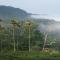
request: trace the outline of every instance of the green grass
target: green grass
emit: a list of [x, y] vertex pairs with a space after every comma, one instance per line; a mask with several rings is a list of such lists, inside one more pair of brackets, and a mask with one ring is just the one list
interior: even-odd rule
[[27, 52], [18, 52], [14, 53], [8, 52], [4, 52], [6, 53], [0, 53], [0, 60], [60, 60], [60, 53], [56, 54], [58, 53], [54, 53], [50, 54], [50, 52], [29, 52], [31, 53]]

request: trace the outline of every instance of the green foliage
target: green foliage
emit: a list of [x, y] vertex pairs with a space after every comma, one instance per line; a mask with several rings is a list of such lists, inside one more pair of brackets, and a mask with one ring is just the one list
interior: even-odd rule
[[51, 52], [46, 53], [48, 52], [37, 52], [36, 51], [32, 52], [28, 53], [30, 52], [20, 52], [10, 53], [6, 53], [0, 54], [0, 59], [3, 60], [60, 60], [60, 53], [56, 54], [54, 54], [50, 55]]
[[[3, 51], [9, 51], [12, 50], [13, 51], [14, 48], [14, 43], [15, 43], [15, 48], [16, 48], [16, 51], [28, 51], [29, 48], [29, 27], [25, 26], [25, 22], [22, 23], [21, 21], [20, 26], [18, 26], [20, 24], [14, 20], [7, 24], [9, 24], [8, 27], [4, 27], [4, 29], [3, 29], [4, 31], [3, 32], [2, 31], [0, 32], [0, 49], [3, 52]], [[44, 41], [44, 38], [43, 38], [44, 37], [43, 34], [40, 31], [37, 30], [38, 25], [36, 25], [36, 23], [34, 23], [31, 21], [31, 23], [32, 25], [30, 26], [31, 29], [30, 29], [30, 48], [31, 48], [31, 50], [37, 49], [38, 48], [38, 51], [39, 49], [42, 49], [42, 46], [43, 46], [43, 41]], [[13, 29], [14, 29], [14, 36], [13, 36]], [[0, 28], [0, 30], [2, 30], [2, 28]], [[38, 46], [36, 48], [33, 47]], [[14, 40], [13, 40], [13, 37], [14, 37]], [[12, 23], [11, 25], [10, 23]], [[14, 41], [15, 41], [15, 42]], [[39, 47], [39, 48], [38, 47]]]

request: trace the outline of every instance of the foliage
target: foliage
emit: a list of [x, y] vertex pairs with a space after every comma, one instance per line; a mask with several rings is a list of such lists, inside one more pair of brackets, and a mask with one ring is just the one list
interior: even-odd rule
[[[51, 52], [46, 53], [48, 52], [37, 52], [35, 51], [33, 52], [28, 53], [30, 52], [22, 52], [10, 53], [6, 53], [0, 54], [0, 59], [3, 60], [60, 60], [60, 53], [56, 54], [51, 54], [53, 55], [50, 54]], [[3, 57], [4, 57], [4, 58], [3, 59]]]
[[[10, 51], [11, 50], [13, 51], [14, 48], [16, 49], [16, 51], [28, 51], [29, 48], [29, 30], [28, 29], [29, 27], [28, 27], [25, 25], [25, 22], [22, 23], [22, 22], [18, 22], [16, 20], [11, 20], [11, 22], [10, 23], [8, 23], [8, 27], [7, 26], [6, 27], [4, 27], [4, 29], [3, 28], [1, 28], [3, 26], [1, 25], [0, 30], [1, 32], [0, 32], [0, 49], [1, 51]], [[31, 50], [37, 49], [38, 48], [38, 50], [42, 49], [42, 46], [43, 46], [43, 41], [44, 41], [44, 38], [43, 37], [45, 36], [39, 30], [37, 30], [37, 27], [39, 26], [34, 23], [32, 21], [30, 21], [32, 25], [30, 26], [31, 29], [30, 29], [30, 48], [31, 48]], [[36, 48], [33, 47], [37, 46]], [[2, 30], [4, 30], [3, 32]], [[14, 31], [13, 31], [14, 28]], [[13, 34], [15, 34], [13, 35]], [[15, 38], [13, 39], [13, 38]], [[5, 23], [4, 23], [5, 24]], [[39, 47], [39, 48], [38, 47]]]

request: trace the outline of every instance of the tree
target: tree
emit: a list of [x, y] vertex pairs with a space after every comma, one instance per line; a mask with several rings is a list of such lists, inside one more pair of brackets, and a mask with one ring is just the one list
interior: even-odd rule
[[[37, 27], [38, 27], [37, 23], [36, 23], [33, 21], [26, 21], [25, 24], [25, 35], [27, 38], [26, 39], [28, 42], [29, 40], [28, 45], [28, 48], [29, 52], [32, 50], [33, 46], [38, 46], [42, 48], [43, 44], [43, 39], [44, 41], [43, 37], [43, 34], [39, 31], [38, 31]], [[37, 43], [38, 41], [38, 45]], [[28, 40], [27, 40], [27, 39], [28, 39]]]
[[47, 38], [48, 34], [46, 33], [44, 33], [44, 39], [43, 50], [45, 49]]
[[29, 40], [28, 38], [29, 41], [29, 53], [30, 51], [30, 43], [31, 35], [30, 36], [31, 32], [32, 23], [30, 21], [26, 21], [28, 22], [25, 22], [25, 25], [28, 29], [29, 34], [28, 32], [28, 36]]
[[55, 30], [51, 28], [55, 27], [54, 26], [54, 24], [50, 23], [47, 27], [45, 32], [44, 33], [44, 39], [43, 50], [44, 50], [46, 45], [47, 39], [49, 32], [51, 32]]
[[20, 27], [20, 25], [17, 21], [13, 20], [11, 20], [11, 24], [13, 25], [13, 35], [14, 47], [14, 53], [16, 51], [16, 47], [15, 36], [15, 29], [16, 27]]

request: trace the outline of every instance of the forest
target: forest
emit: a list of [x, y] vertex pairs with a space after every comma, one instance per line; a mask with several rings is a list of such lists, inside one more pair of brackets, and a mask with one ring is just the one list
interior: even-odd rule
[[[3, 60], [35, 60], [33, 59], [38, 60], [49, 60], [47, 59], [54, 60], [59, 60], [60, 58], [59, 59], [60, 55], [60, 48], [58, 43], [56, 42], [55, 41], [53, 37], [57, 37], [55, 35], [49, 34], [48, 36], [48, 32], [41, 32], [38, 28], [39, 24], [35, 21], [33, 20], [27, 19], [23, 21], [15, 20], [17, 19], [12, 19], [8, 22], [9, 21], [5, 21], [1, 19], [0, 20], [0, 59]], [[52, 39], [52, 42], [49, 41]], [[49, 31], [48, 29], [47, 31]]]

